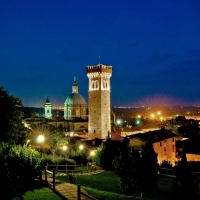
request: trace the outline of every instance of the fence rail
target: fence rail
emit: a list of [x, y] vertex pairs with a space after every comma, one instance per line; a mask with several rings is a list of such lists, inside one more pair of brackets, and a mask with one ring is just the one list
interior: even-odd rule
[[[66, 163], [67, 164], [57, 164], [59, 163], [53, 164], [48, 164], [47, 162], [46, 169], [47, 170], [49, 170], [49, 168], [55, 168], [55, 172], [57, 173], [58, 172], [62, 172], [71, 173], [69, 172], [73, 173], [71, 172], [76, 173], [78, 172], [83, 173], [85, 171], [87, 174], [90, 171], [94, 171], [96, 170], [96, 166], [95, 163], [89, 163], [86, 165], [80, 164], [82, 165], [70, 165]], [[81, 168], [77, 170], [77, 167]], [[85, 169], [86, 167], [86, 171]]]
[[[175, 174], [175, 170], [172, 168], [161, 168], [160, 166], [159, 171], [159, 173], [162, 174], [167, 174], [164, 172], [171, 172], [174, 176]], [[191, 171], [191, 173], [195, 174], [200, 176], [200, 172], [195, 171]]]

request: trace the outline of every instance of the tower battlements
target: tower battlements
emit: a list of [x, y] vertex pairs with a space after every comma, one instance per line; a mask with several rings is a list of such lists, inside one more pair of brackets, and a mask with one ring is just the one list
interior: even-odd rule
[[97, 64], [99, 65], [92, 66], [88, 66], [86, 67], [86, 71], [87, 75], [91, 73], [107, 73], [112, 74], [112, 66], [108, 66], [101, 64]]

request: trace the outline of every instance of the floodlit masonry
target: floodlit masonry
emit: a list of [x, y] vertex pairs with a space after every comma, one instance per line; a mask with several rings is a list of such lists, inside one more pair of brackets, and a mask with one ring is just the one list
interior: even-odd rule
[[112, 66], [108, 66], [100, 64], [99, 64], [95, 66], [87, 66], [86, 68], [86, 72], [87, 76], [89, 79], [88, 91], [89, 95], [89, 100], [88, 105], [89, 111], [88, 132], [88, 139], [93, 139], [98, 138], [105, 139], [109, 132], [111, 132], [110, 106], [110, 94], [111, 90], [110, 83], [110, 78], [112, 75]]

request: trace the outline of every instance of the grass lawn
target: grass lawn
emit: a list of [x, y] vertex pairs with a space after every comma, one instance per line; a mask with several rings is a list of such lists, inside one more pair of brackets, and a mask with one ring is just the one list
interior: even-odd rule
[[[118, 177], [114, 172], [110, 171], [106, 171], [104, 172], [99, 174], [86, 176], [77, 176], [76, 184], [80, 184], [83, 188], [96, 198], [100, 199], [104, 196], [106, 196], [106, 200], [109, 199], [121, 200], [124, 199], [141, 199], [139, 198], [140, 194], [139, 191], [133, 196], [129, 197], [122, 195], [119, 178]], [[158, 183], [157, 181], [158, 187], [153, 191], [148, 193], [144, 193], [143, 196], [146, 199], [171, 200], [172, 198], [171, 192], [170, 189], [172, 182], [173, 177], [167, 176], [158, 175], [157, 180], [158, 178]], [[63, 176], [65, 177], [56, 177], [60, 180], [67, 182], [69, 181], [67, 176]], [[99, 197], [98, 195], [97, 193], [99, 193]], [[110, 198], [107, 196], [111, 196]]]
[[33, 191], [29, 191], [24, 194], [26, 195], [23, 195], [24, 199], [25, 200], [62, 200], [62, 198], [55, 193], [49, 188], [45, 187], [41, 187], [41, 188], [36, 189]]

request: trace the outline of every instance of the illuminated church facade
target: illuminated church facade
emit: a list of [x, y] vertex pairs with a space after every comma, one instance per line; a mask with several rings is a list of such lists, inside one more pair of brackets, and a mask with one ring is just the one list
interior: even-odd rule
[[[96, 138], [105, 139], [111, 131], [111, 119], [110, 96], [111, 89], [110, 82], [110, 78], [112, 75], [112, 66], [108, 66], [100, 64], [93, 66], [86, 66], [86, 74], [88, 78], [88, 95], [89, 99], [88, 104], [88, 114], [87, 111], [87, 104], [83, 96], [78, 93], [78, 85], [74, 76], [74, 81], [72, 87], [72, 93], [68, 96], [64, 102], [64, 111], [63, 122], [68, 121], [76, 119], [76, 123], [82, 123], [77, 121], [78, 118], [81, 121], [88, 119], [87, 128], [88, 132], [87, 133], [87, 137], [90, 141]], [[44, 106], [44, 117], [47, 119], [52, 119], [52, 106], [48, 97]], [[69, 128], [73, 130], [75, 125], [73, 125]]]

